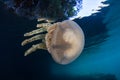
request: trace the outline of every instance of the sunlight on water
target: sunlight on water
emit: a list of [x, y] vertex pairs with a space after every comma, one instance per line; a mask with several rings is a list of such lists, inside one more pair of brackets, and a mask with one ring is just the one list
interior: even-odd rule
[[82, 18], [86, 16], [90, 16], [91, 14], [99, 12], [99, 11], [101, 8], [109, 6], [109, 4], [105, 4], [101, 3], [108, 0], [93, 0], [95, 1], [87, 0], [83, 0], [82, 3], [82, 8], [78, 14], [76, 14], [78, 15], [71, 18], [70, 19], [78, 18], [78, 17]]

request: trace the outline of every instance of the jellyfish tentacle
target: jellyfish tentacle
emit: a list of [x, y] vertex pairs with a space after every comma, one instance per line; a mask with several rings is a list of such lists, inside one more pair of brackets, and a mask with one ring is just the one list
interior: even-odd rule
[[26, 39], [20, 44], [23, 46], [29, 43], [37, 40], [44, 39], [45, 35], [46, 34], [39, 34], [41, 35], [36, 35], [28, 39]]
[[56, 23], [55, 23], [50, 26], [49, 26], [46, 28], [48, 33], [54, 30], [55, 30], [55, 29], [59, 23], [60, 22]]
[[42, 21], [46, 21], [48, 23], [55, 22], [56, 20], [57, 19], [49, 18], [38, 18], [37, 20], [38, 22]]
[[[42, 39], [42, 43], [46, 44], [45, 37]], [[46, 36], [46, 35], [45, 34], [45, 36]]]
[[38, 49], [42, 49], [47, 50], [46, 45], [43, 43], [38, 43], [40, 44], [32, 45], [32, 47], [27, 50], [24, 55], [25, 56], [26, 56], [34, 52]]
[[38, 18], [37, 21], [39, 22], [47, 19], [45, 18]]
[[35, 30], [34, 30], [30, 32], [24, 34], [24, 36], [30, 36], [40, 33], [47, 31], [45, 28], [40, 28]]
[[40, 23], [42, 24], [37, 24], [37, 26], [35, 27], [40, 28], [45, 28], [46, 30], [49, 26], [53, 26], [52, 25], [51, 23]]

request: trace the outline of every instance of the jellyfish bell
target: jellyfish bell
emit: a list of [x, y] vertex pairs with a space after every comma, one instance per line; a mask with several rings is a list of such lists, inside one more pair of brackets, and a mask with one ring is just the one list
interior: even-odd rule
[[[69, 20], [64, 20], [66, 21], [59, 22], [52, 24], [49, 23], [39, 24], [37, 26], [38, 29], [32, 31], [24, 34], [24, 36], [30, 36], [34, 35], [34, 36], [30, 38], [25, 40], [22, 42], [22, 46], [23, 46], [31, 42], [42, 39], [42, 44], [41, 42], [37, 44], [34, 45], [25, 52], [25, 56], [30, 54], [37, 50], [38, 49], [43, 49], [48, 50], [48, 51], [54, 60], [56, 62], [60, 64], [64, 64], [62, 65], [68, 64], [75, 60], [81, 53], [84, 47], [84, 42], [85, 42], [84, 38], [84, 34], [82, 30], [78, 24], [73, 21]], [[40, 33], [44, 32], [47, 31], [47, 33], [46, 34], [42, 34]]]
[[82, 30], [78, 24], [73, 21], [69, 20], [64, 20], [66, 21], [60, 22], [58, 23], [48, 29], [48, 32], [45, 38], [46, 42], [46, 46], [49, 52], [53, 58], [55, 62], [59, 63], [60, 64], [68, 64], [75, 60], [81, 53], [84, 47], [84, 34]]

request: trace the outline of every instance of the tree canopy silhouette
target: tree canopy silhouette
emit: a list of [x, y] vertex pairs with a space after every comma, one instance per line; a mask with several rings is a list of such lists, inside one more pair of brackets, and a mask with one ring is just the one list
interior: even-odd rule
[[80, 11], [81, 7], [82, 0], [7, 0], [9, 1], [5, 1], [6, 6], [7, 4], [8, 9], [12, 10], [12, 11], [21, 16], [22, 16], [32, 19], [42, 18], [46, 18], [61, 19], [66, 19], [70, 17], [74, 16]]

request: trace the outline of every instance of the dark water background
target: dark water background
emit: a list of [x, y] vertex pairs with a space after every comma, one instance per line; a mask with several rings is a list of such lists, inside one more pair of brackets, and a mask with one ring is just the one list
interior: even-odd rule
[[[55, 63], [52, 59], [48, 52], [43, 50], [40, 50], [32, 54], [27, 57], [24, 57], [24, 51], [30, 47], [31, 45], [24, 47], [21, 46], [21, 42], [25, 39], [23, 36], [23, 34], [32, 30], [36, 28], [37, 21], [35, 20], [29, 20], [25, 18], [17, 16], [14, 14], [5, 9], [2, 3], [0, 3], [0, 80], [44, 80], [49, 79], [54, 80], [58, 79], [73, 80], [101, 80], [103, 79], [97, 79], [102, 75], [106, 75], [110, 74], [113, 76], [108, 76], [107, 80], [112, 80], [116, 78], [119, 80], [120, 78], [120, 26], [120, 14], [119, 16], [120, 10], [120, 5], [119, 7], [120, 1], [118, 0], [109, 0], [109, 2], [110, 6], [106, 8], [103, 8], [100, 13], [94, 14], [92, 16], [81, 18], [83, 19], [77, 19], [75, 20], [82, 28], [85, 34], [86, 41], [85, 48], [82, 54], [77, 60], [70, 64], [65, 66], [60, 65]], [[95, 77], [96, 78], [91, 78], [91, 77]]]

